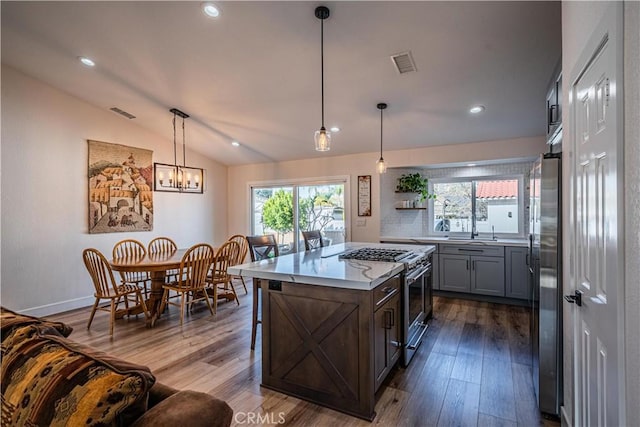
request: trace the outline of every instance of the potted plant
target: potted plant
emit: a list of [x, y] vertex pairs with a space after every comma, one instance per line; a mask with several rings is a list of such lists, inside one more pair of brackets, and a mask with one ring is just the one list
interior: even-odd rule
[[398, 179], [398, 183], [396, 189], [397, 192], [407, 192], [418, 193], [420, 202], [424, 201], [427, 199], [435, 199], [436, 195], [428, 192], [428, 179], [424, 177], [419, 173], [402, 174]]

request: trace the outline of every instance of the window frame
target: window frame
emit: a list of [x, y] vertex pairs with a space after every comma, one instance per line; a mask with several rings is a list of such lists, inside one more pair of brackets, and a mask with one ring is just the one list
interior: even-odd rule
[[[518, 212], [518, 233], [495, 233], [496, 238], [525, 238], [525, 199], [527, 198], [524, 193], [525, 187], [525, 174], [520, 174], [488, 175], [442, 178], [430, 178], [428, 186], [431, 193], [434, 193], [434, 184], [468, 182], [472, 183], [472, 210], [475, 214], [476, 202], [476, 187], [473, 183], [481, 181], [518, 180], [518, 196], [517, 200]], [[430, 199], [428, 203], [427, 228], [429, 237], [470, 237], [471, 232], [434, 231], [435, 219], [434, 201]], [[480, 239], [489, 239], [493, 237], [491, 232], [479, 232], [477, 238]], [[475, 222], [475, 215], [473, 215], [472, 224], [472, 228]]]
[[[279, 187], [291, 187], [293, 194], [293, 211], [295, 228], [298, 234], [300, 230], [296, 227], [299, 222], [298, 213], [299, 187], [319, 185], [344, 185], [344, 213], [345, 235], [345, 242], [351, 241], [351, 188], [350, 183], [351, 177], [348, 175], [338, 175], [340, 176], [275, 180], [261, 181], [252, 181], [247, 183], [247, 191], [249, 200], [248, 204], [249, 208], [248, 217], [248, 228], [253, 236], [255, 230], [253, 220], [253, 214], [255, 209], [253, 197], [253, 189]], [[296, 253], [300, 251], [299, 243], [298, 239], [294, 239], [294, 250], [290, 253]]]

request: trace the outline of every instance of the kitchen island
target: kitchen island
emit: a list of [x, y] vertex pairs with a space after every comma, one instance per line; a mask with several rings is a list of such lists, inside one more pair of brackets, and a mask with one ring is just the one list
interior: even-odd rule
[[401, 331], [401, 287], [404, 264], [399, 262], [382, 262], [340, 259], [340, 254], [353, 249], [368, 247], [417, 250], [427, 252], [435, 250], [434, 246], [396, 245], [351, 242], [310, 251], [286, 255], [271, 259], [230, 267], [228, 273], [254, 278], [254, 285], [262, 288], [262, 386], [368, 420], [375, 418], [375, 393], [399, 358], [402, 340]]

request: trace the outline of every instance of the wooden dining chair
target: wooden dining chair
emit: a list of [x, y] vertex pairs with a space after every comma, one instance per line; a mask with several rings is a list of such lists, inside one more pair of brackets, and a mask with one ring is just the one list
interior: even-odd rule
[[249, 253], [252, 261], [258, 261], [279, 256], [279, 249], [274, 235], [261, 235], [257, 236], [247, 236], [246, 238], [249, 250]]
[[[232, 235], [227, 241], [234, 241], [239, 244], [239, 249], [237, 258], [231, 263], [232, 266], [235, 265], [243, 264], [246, 258], [248, 251], [248, 244], [245, 236], [241, 235]], [[236, 277], [240, 279], [246, 294], [248, 293], [247, 287], [243, 277], [241, 276], [232, 276], [232, 278]]]
[[238, 297], [232, 282], [232, 277], [228, 274], [227, 269], [233, 262], [237, 260], [240, 249], [239, 244], [234, 241], [227, 241], [216, 251], [211, 271], [206, 280], [213, 293], [213, 310], [217, 312], [217, 305], [218, 297], [221, 292], [227, 300], [235, 300], [238, 306], [239, 304]]
[[322, 237], [320, 230], [311, 230], [309, 231], [303, 231], [302, 233], [305, 245], [305, 250], [308, 251], [314, 249], [320, 248], [325, 246], [325, 242]]
[[[139, 258], [143, 258], [147, 253], [143, 244], [135, 239], [125, 239], [115, 244], [112, 253], [113, 258], [128, 258], [132, 259]], [[148, 293], [148, 288], [150, 285], [150, 276], [148, 272], [119, 272], [122, 284], [141, 285], [147, 298]]]
[[[163, 285], [164, 292], [159, 312], [162, 313], [167, 304], [180, 306], [180, 325], [183, 325], [185, 310], [188, 304], [189, 308], [193, 303], [204, 300], [206, 303], [212, 315], [215, 315], [206, 290], [206, 278], [214, 259], [214, 250], [210, 245], [202, 243], [193, 246], [189, 248], [182, 258], [178, 272], [177, 281]], [[180, 304], [172, 302], [168, 299], [169, 291], [174, 291], [180, 295]]]
[[[163, 254], [172, 253], [177, 251], [177, 246], [175, 242], [171, 239], [167, 237], [157, 237], [150, 241], [148, 245], [148, 254]], [[166, 280], [168, 284], [177, 280], [178, 269], [173, 270], [168, 270], [166, 273]]]
[[[248, 244], [250, 257], [253, 262], [271, 258], [279, 256], [279, 249], [274, 235], [261, 235], [257, 236], [245, 236]], [[257, 325], [262, 322], [258, 318], [259, 285], [257, 285], [258, 281], [253, 278], [253, 304], [252, 327], [251, 350], [255, 350], [255, 345], [257, 330]]]
[[[143, 296], [141, 286], [127, 283], [119, 285], [116, 282], [110, 265], [102, 253], [96, 249], [88, 248], [83, 251], [83, 260], [93, 282], [95, 289], [94, 295], [96, 299], [86, 329], [90, 329], [92, 321], [97, 310], [110, 311], [110, 336], [113, 336], [116, 312], [120, 303], [123, 303], [128, 311], [130, 302], [141, 306], [146, 318], [149, 314]], [[111, 303], [100, 306], [100, 300], [109, 299]]]

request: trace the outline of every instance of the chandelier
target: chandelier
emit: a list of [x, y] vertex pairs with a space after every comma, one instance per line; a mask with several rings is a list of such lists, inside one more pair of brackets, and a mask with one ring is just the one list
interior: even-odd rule
[[[175, 108], [169, 109], [173, 116], [173, 134], [174, 164], [154, 163], [154, 191], [193, 193], [203, 194], [203, 169], [186, 166], [186, 150], [185, 127], [185, 120], [189, 115]], [[181, 118], [182, 134], [182, 142], [183, 160], [182, 165], [178, 164], [177, 157], [177, 149], [176, 126], [178, 117]]]

